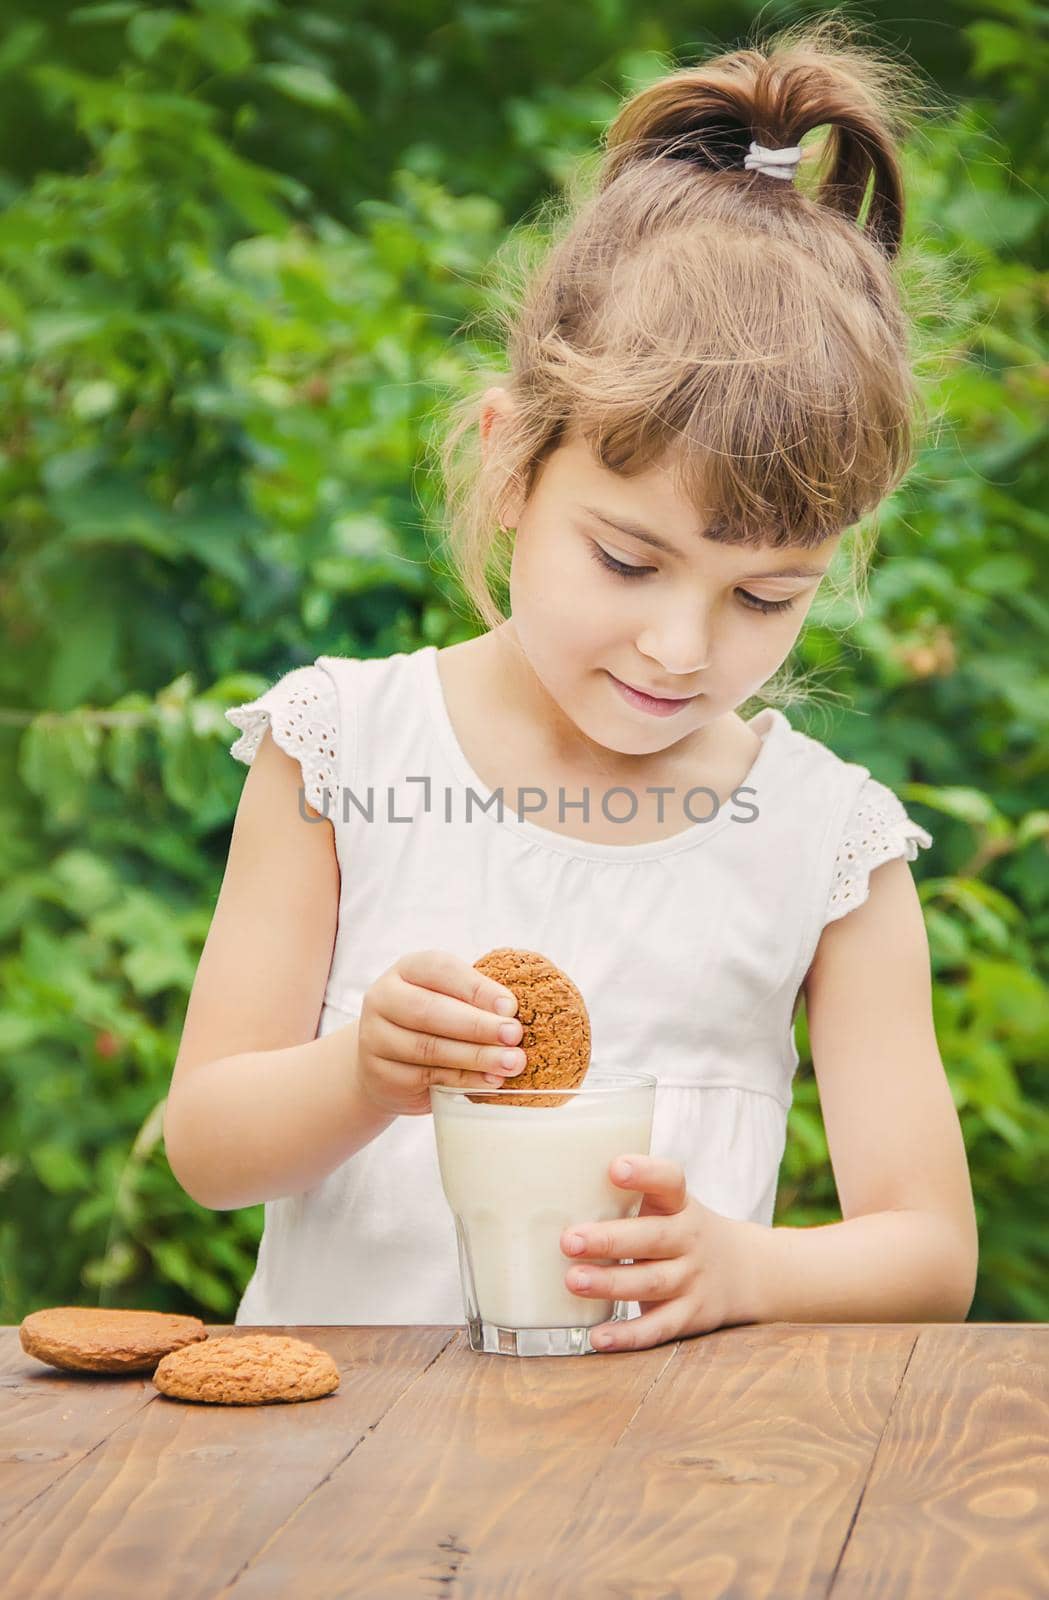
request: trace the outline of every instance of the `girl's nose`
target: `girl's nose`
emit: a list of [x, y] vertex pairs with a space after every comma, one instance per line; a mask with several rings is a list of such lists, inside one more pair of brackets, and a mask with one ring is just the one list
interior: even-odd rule
[[688, 682], [709, 666], [709, 622], [693, 605], [687, 614], [646, 629], [637, 642], [639, 651], [649, 659], [658, 664], [660, 672], [669, 677]]

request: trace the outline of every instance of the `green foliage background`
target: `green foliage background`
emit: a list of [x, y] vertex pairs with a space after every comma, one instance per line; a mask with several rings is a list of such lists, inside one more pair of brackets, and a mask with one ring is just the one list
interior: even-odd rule
[[[231, 1319], [261, 1236], [262, 1208], [211, 1214], [183, 1194], [164, 1161], [160, 1117], [190, 988], [217, 894], [245, 769], [231, 760], [224, 711], [320, 653], [377, 655], [470, 636], [465, 608], [427, 543], [435, 407], [467, 382], [470, 357], [500, 354], [460, 324], [484, 307], [483, 271], [499, 243], [594, 145], [621, 96], [705, 46], [739, 43], [759, 13], [753, 4], [693, 5], [505, 0], [497, 6], [210, 0], [161, 8], [127, 1], [71, 7], [45, 2], [7, 4], [0, 54], [0, 503], [3, 507], [0, 852], [0, 1322], [53, 1303], [141, 1305]], [[926, 330], [944, 360], [931, 398], [941, 417], [913, 475], [887, 505], [863, 619], [826, 605], [804, 632], [797, 655], [834, 697], [791, 718], [892, 786], [936, 840], [915, 865], [932, 948], [938, 1037], [964, 1130], [981, 1226], [981, 1269], [973, 1319], [1049, 1319], [1049, 998], [1047, 531], [1043, 481], [1046, 357], [1040, 343], [1045, 41], [1031, 0], [995, 0], [905, 24], [869, 6], [876, 37], [911, 50], [945, 94], [944, 110], [908, 148], [912, 245], [950, 270], [948, 307]], [[806, 1224], [839, 1217], [802, 1018], [799, 1073], [775, 1220]], [[803, 11], [762, 6], [767, 27]]]

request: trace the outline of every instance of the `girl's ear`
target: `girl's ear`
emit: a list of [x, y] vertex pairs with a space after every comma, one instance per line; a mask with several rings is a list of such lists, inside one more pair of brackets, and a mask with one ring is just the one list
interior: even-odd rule
[[481, 400], [479, 424], [483, 447], [487, 444], [492, 427], [497, 427], [502, 417], [511, 415], [514, 408], [514, 403], [508, 392], [497, 384], [485, 390]]
[[[514, 403], [507, 391], [498, 385], [488, 387], [481, 399], [479, 419], [483, 458], [487, 461], [493, 435], [503, 419], [509, 417], [514, 412]], [[502, 498], [500, 527], [505, 529], [515, 527], [523, 507], [520, 496], [507, 490]]]

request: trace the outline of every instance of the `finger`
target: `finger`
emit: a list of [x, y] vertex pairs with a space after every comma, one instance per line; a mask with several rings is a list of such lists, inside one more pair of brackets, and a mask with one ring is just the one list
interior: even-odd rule
[[630, 1188], [656, 1190], [674, 1189], [684, 1182], [684, 1172], [679, 1162], [664, 1157], [641, 1153], [623, 1153], [610, 1164], [610, 1174], [616, 1182]]
[[511, 1009], [500, 1014], [513, 1016], [518, 1007], [517, 998], [512, 991], [496, 982], [465, 961], [444, 950], [426, 950], [407, 954], [400, 958], [394, 968], [405, 980], [419, 987], [433, 989], [444, 995], [452, 996], [482, 1011], [494, 1011], [498, 1001], [510, 1002]]
[[666, 1261], [647, 1261], [609, 1268], [572, 1266], [567, 1273], [564, 1281], [569, 1290], [583, 1298], [644, 1302], [661, 1302], [681, 1296], [684, 1291], [688, 1269], [681, 1257]]
[[[561, 1241], [562, 1252], [572, 1260], [609, 1262], [624, 1260], [666, 1259], [682, 1254], [681, 1236], [674, 1222], [659, 1215], [601, 1223], [588, 1223], [565, 1229]], [[582, 1241], [577, 1249], [575, 1240]]]
[[469, 1001], [402, 978], [391, 999], [391, 1012], [398, 1025], [419, 1032], [467, 1042], [516, 1045], [523, 1034], [523, 1024], [515, 1017], [507, 1017], [493, 1010], [500, 988], [478, 974], [488, 993], [488, 1005], [481, 1007]]
[[688, 1202], [686, 1179], [680, 1163], [664, 1157], [655, 1157], [645, 1154], [624, 1154], [610, 1164], [609, 1173], [617, 1187], [642, 1191], [646, 1199], [649, 1212], [656, 1211], [667, 1214], [683, 1210]]
[[[404, 1028], [386, 1018], [381, 1018], [379, 1027], [377, 1052], [390, 1061], [432, 1073], [447, 1071], [466, 1075], [495, 1074], [500, 1082], [521, 1072], [526, 1064], [525, 1052], [519, 1048], [509, 1048], [504, 1045], [479, 1045]], [[446, 1079], [434, 1076], [427, 1081], [442, 1082]]]
[[496, 1088], [505, 1086], [508, 1080], [503, 1073], [488, 1074], [475, 1071], [438, 1067], [421, 1067], [417, 1064], [381, 1057], [388, 1079], [405, 1090], [417, 1090], [421, 1095], [431, 1088], [437, 1086], [447, 1087], [469, 1093], [476, 1093], [490, 1086]]
[[684, 1323], [675, 1317], [671, 1305], [665, 1304], [640, 1316], [609, 1324], [602, 1324], [590, 1330], [590, 1341], [594, 1348], [602, 1353], [646, 1349], [684, 1337]]
[[[642, 1190], [645, 1215], [606, 1226], [582, 1224], [567, 1228], [562, 1237], [562, 1249], [566, 1254], [613, 1257], [678, 1253], [678, 1248], [663, 1230], [649, 1232], [651, 1215], [672, 1215], [684, 1210], [689, 1201], [684, 1173], [679, 1163], [668, 1159], [641, 1154], [627, 1154], [616, 1158], [609, 1166], [609, 1174], [620, 1189]], [[610, 1243], [617, 1246], [628, 1236], [635, 1242], [640, 1238], [646, 1245], [651, 1237], [653, 1249], [604, 1248]], [[569, 1240], [583, 1238], [583, 1245], [574, 1249]]]

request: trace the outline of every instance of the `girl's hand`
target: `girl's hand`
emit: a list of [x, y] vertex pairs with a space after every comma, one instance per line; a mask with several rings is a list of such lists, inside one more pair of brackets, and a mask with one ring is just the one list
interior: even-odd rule
[[522, 1038], [523, 1026], [512, 1014], [499, 1014], [494, 1009], [496, 1001], [507, 996], [517, 1008], [514, 994], [448, 951], [430, 950], [403, 955], [365, 991], [357, 1030], [356, 1079], [364, 1095], [386, 1115], [421, 1115], [431, 1112], [429, 1086], [441, 1083], [476, 1092], [487, 1083], [501, 1083], [525, 1066], [525, 1051], [510, 1048]]
[[[617, 1158], [608, 1171], [618, 1187], [642, 1190], [644, 1197], [638, 1217], [566, 1228], [561, 1240], [562, 1252], [578, 1263], [566, 1273], [566, 1287], [585, 1297], [638, 1302], [643, 1315], [623, 1322], [601, 1324], [590, 1331], [591, 1343], [599, 1350], [629, 1350], [647, 1348], [690, 1334], [709, 1331], [724, 1325], [756, 1320], [752, 1313], [759, 1224], [726, 1218], [688, 1195], [682, 1167], [669, 1159], [631, 1155]], [[631, 1265], [588, 1266], [587, 1261], [629, 1258]], [[619, 1175], [623, 1161], [631, 1166], [630, 1176]], [[587, 1286], [580, 1283], [581, 1272], [589, 1278]], [[573, 1249], [576, 1234], [583, 1242]]]

